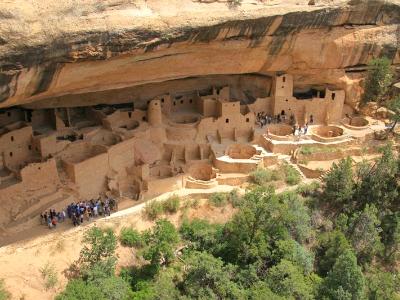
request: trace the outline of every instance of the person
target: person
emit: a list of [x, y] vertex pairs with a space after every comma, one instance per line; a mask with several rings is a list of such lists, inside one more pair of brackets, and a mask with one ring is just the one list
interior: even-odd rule
[[52, 222], [52, 218], [49, 216], [51, 215], [47, 216], [47, 224], [49, 229], [51, 229], [53, 227]]
[[308, 131], [308, 124], [307, 122], [304, 128], [304, 134], [306, 135]]
[[314, 115], [310, 115], [310, 122], [308, 123], [313, 124], [314, 121], [313, 116]]
[[98, 203], [97, 201], [93, 207], [93, 214], [96, 219], [98, 216]]
[[298, 136], [299, 132], [299, 130], [297, 126], [295, 126], [294, 136]]
[[52, 227], [55, 228], [56, 228], [57, 224], [57, 219], [55, 215], [51, 221]]

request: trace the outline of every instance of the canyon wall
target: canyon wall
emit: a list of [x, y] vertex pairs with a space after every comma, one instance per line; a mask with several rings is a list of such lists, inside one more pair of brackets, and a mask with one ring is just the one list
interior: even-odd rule
[[6, 3], [0, 17], [0, 108], [18, 105], [30, 107], [49, 107], [91, 105], [101, 103], [147, 101], [157, 92], [184, 90], [186, 85], [214, 83], [227, 84], [230, 75], [254, 76], [267, 78], [278, 71], [293, 74], [296, 88], [301, 88], [307, 85], [331, 85], [346, 91], [346, 103], [355, 106], [361, 91], [359, 84], [364, 74], [366, 64], [371, 58], [386, 55], [394, 65], [400, 64], [400, 4], [399, 0], [383, 1], [328, 1], [316, 1], [318, 5], [310, 6], [307, 1], [242, 1], [242, 6], [232, 7], [226, 2], [211, 1], [204, 3], [189, 0], [173, 1], [101, 1], [92, 0], [55, 2], [51, 1], [23, 0]]

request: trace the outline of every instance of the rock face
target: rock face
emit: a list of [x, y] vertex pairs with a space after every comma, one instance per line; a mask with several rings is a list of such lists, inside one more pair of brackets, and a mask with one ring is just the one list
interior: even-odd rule
[[20, 0], [2, 4], [0, 15], [0, 108], [19, 105], [36, 108], [41, 107], [78, 106], [112, 102], [142, 102], [166, 91], [185, 90], [186, 85], [204, 85], [208, 82], [226, 84], [230, 75], [248, 75], [269, 76], [277, 72], [290, 73], [294, 75], [295, 88], [300, 89], [306, 85], [331, 84], [346, 91], [346, 103], [355, 106], [361, 90], [359, 85], [365, 65], [372, 57], [384, 55], [391, 59], [394, 64], [400, 64], [400, 1], [330, 1], [328, 5], [316, 0], [316, 5], [309, 6], [307, 1], [242, 1], [241, 5], [234, 7], [227, 2], [211, 1], [204, 3], [187, 0], [166, 1], [156, 0], [140, 1], [115, 0], [101, 1], [88, 0], [84, 1]]

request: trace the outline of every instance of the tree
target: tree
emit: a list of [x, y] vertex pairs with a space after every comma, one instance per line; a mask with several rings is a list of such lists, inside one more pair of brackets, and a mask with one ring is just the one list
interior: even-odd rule
[[388, 300], [397, 299], [396, 295], [400, 290], [400, 280], [397, 274], [393, 274], [389, 272], [385, 272], [377, 269], [369, 269], [367, 275], [366, 279], [367, 293], [368, 299], [373, 300]]
[[273, 300], [284, 300], [285, 298], [278, 295], [272, 292], [267, 283], [260, 281], [258, 281], [252, 286], [247, 290], [247, 298], [250, 300], [266, 300], [264, 299]]
[[322, 299], [330, 299], [334, 300], [338, 299], [347, 300], [354, 300], [363, 299], [365, 282], [361, 269], [357, 264], [357, 260], [354, 254], [351, 250], [347, 250], [339, 256], [330, 272], [329, 272], [322, 285], [320, 293]]
[[187, 270], [183, 275], [183, 279], [179, 286], [182, 286], [183, 294], [190, 299], [244, 299], [244, 291], [240, 289], [238, 285], [233, 280], [234, 275], [236, 272], [236, 268], [231, 265], [224, 265], [223, 261], [205, 252], [192, 251], [189, 256], [185, 258], [185, 269]]
[[358, 260], [362, 263], [366, 263], [371, 262], [372, 258], [377, 254], [381, 253], [383, 249], [383, 246], [381, 242], [380, 234], [382, 230], [380, 226], [380, 221], [377, 215], [378, 211], [374, 205], [367, 205], [362, 212], [355, 212], [350, 220], [349, 230], [349, 234], [352, 245], [356, 252]]
[[342, 159], [338, 164], [334, 163], [330, 171], [323, 179], [325, 186], [323, 195], [328, 202], [334, 204], [338, 205], [342, 207], [350, 202], [353, 196], [354, 182], [352, 168], [352, 161], [350, 157], [345, 158], [347, 159]]
[[160, 265], [169, 264], [174, 257], [175, 256], [174, 251], [179, 241], [179, 236], [177, 231], [172, 223], [165, 219], [157, 221], [155, 226], [152, 231], [145, 234], [145, 239], [147, 245], [143, 252], [143, 256], [146, 260], [150, 260], [152, 265]]
[[397, 96], [397, 97], [393, 99], [388, 103], [388, 107], [393, 113], [390, 118], [393, 122], [393, 124], [391, 128], [391, 131], [395, 131], [394, 130], [396, 126], [400, 121], [400, 95]]
[[269, 286], [273, 292], [281, 296], [286, 298], [303, 299], [314, 299], [315, 288], [312, 284], [312, 281], [308, 277], [304, 275], [301, 269], [290, 262], [283, 259], [279, 264], [269, 269], [266, 280]]
[[318, 239], [318, 245], [316, 253], [317, 257], [317, 268], [318, 272], [321, 276], [325, 276], [332, 268], [339, 256], [343, 254], [347, 250], [351, 249], [351, 247], [345, 236], [342, 232], [336, 230], [331, 232], [327, 232], [320, 235]]
[[285, 259], [285, 260], [289, 261], [301, 269], [304, 274], [310, 274], [313, 269], [314, 259], [314, 255], [304, 247], [294, 240], [290, 239], [288, 240], [281, 240], [276, 243], [276, 247], [272, 253], [272, 257], [274, 261], [274, 264], [278, 264], [281, 260]]
[[84, 277], [86, 279], [90, 280], [90, 277], [106, 277], [114, 274], [116, 260], [115, 253], [117, 242], [116, 237], [112, 229], [102, 229], [97, 227], [93, 227], [84, 234], [83, 241], [84, 245], [80, 254], [79, 262], [81, 273]]
[[219, 246], [222, 235], [223, 226], [219, 224], [210, 224], [207, 220], [197, 219], [191, 220], [193, 221], [184, 220], [180, 228], [180, 233], [182, 238], [190, 242], [189, 247], [192, 249], [202, 251], [207, 251], [213, 253], [217, 251]]
[[367, 76], [364, 86], [363, 102], [366, 103], [372, 101], [380, 102], [387, 92], [392, 80], [393, 75], [391, 69], [391, 63], [389, 59], [385, 57], [371, 60], [368, 64], [369, 68]]
[[248, 191], [244, 196], [238, 213], [233, 217], [232, 221], [228, 222], [225, 227], [225, 237], [224, 235], [225, 247], [223, 257], [228, 261], [245, 264], [249, 264], [260, 259], [269, 253], [268, 244], [269, 238], [265, 229], [266, 224], [270, 216], [271, 206], [276, 206], [279, 204], [272, 188], [260, 186]]
[[75, 279], [69, 282], [66, 287], [64, 291], [56, 297], [56, 300], [77, 300], [75, 299], [84, 300], [126, 300], [130, 299], [132, 294], [129, 285], [125, 281], [120, 278], [113, 276], [108, 277], [99, 279], [93, 282], [86, 282], [81, 279]]
[[390, 213], [385, 215], [382, 219], [382, 242], [385, 248], [384, 255], [386, 260], [390, 262], [396, 262], [399, 256], [400, 248], [400, 215], [399, 211], [394, 213]]
[[391, 143], [389, 143], [382, 148], [382, 156], [373, 164], [364, 163], [359, 166], [358, 171], [358, 179], [355, 188], [354, 200], [361, 210], [367, 203], [378, 205], [382, 211], [396, 206], [397, 200], [399, 195], [397, 179], [398, 169], [398, 162], [394, 156]]

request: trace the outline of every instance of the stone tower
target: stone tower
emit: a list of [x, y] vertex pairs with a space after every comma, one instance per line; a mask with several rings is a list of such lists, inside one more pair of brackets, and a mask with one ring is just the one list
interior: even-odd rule
[[149, 103], [147, 112], [148, 116], [148, 121], [151, 126], [158, 126], [162, 124], [162, 118], [161, 105], [161, 101], [157, 99], [156, 99], [154, 100], [153, 100]]

